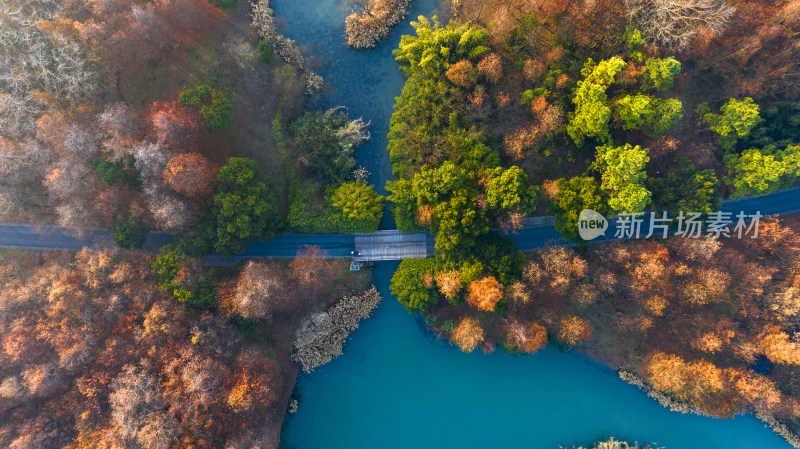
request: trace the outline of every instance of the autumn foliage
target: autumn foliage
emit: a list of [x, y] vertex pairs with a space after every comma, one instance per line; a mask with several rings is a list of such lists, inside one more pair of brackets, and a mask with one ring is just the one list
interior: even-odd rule
[[195, 109], [182, 105], [177, 102], [155, 102], [150, 106], [146, 120], [150, 128], [150, 133], [157, 139], [175, 150], [193, 151], [204, 137], [205, 127], [201, 116]]
[[494, 311], [497, 304], [503, 297], [503, 286], [493, 277], [489, 276], [472, 282], [468, 287], [467, 302], [472, 306], [482, 311]]
[[[0, 308], [15, 318], [0, 322], [0, 408], [9, 418], [0, 425], [0, 444], [4, 447], [82, 447], [101, 443], [166, 449], [177, 444], [200, 448], [223, 447], [233, 440], [256, 437], [256, 431], [269, 427], [278, 428], [282, 411], [276, 406], [284, 393], [285, 372], [274, 361], [248, 342], [222, 317], [190, 309], [160, 292], [147, 255], [85, 249], [75, 254], [52, 252], [38, 254], [21, 252], [7, 254], [2, 269]], [[255, 439], [272, 445], [271, 437], [262, 434]]]
[[475, 318], [465, 317], [460, 321], [453, 330], [451, 337], [451, 339], [463, 352], [472, 352], [484, 342], [485, 336], [484, 330]]
[[211, 162], [199, 153], [183, 153], [174, 156], [169, 161], [164, 172], [164, 178], [167, 184], [180, 194], [190, 198], [203, 199], [210, 197], [216, 186], [216, 177], [218, 169], [216, 165]]

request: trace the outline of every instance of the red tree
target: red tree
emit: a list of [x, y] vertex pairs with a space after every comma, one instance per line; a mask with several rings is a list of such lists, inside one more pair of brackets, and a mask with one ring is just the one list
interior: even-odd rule
[[191, 149], [199, 144], [204, 134], [204, 127], [202, 118], [196, 110], [181, 105], [176, 102], [156, 102], [151, 105], [147, 118], [150, 129], [151, 135], [170, 146], [173, 150], [180, 149]]

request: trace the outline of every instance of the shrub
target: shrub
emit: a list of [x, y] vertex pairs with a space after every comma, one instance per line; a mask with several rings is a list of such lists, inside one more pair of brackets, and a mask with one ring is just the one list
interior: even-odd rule
[[223, 92], [213, 88], [207, 84], [201, 84], [192, 88], [182, 91], [179, 96], [179, 101], [181, 105], [191, 107], [197, 110], [206, 123], [209, 132], [214, 132], [219, 129], [227, 128], [231, 126], [233, 118], [233, 106], [230, 94], [228, 91]]
[[140, 248], [145, 242], [147, 233], [149, 232], [149, 227], [135, 219], [131, 214], [129, 214], [115, 223], [113, 236], [116, 242], [120, 247], [128, 249]]
[[113, 161], [109, 161], [105, 156], [101, 156], [93, 161], [92, 165], [99, 176], [104, 186], [111, 186], [117, 184], [122, 184], [132, 189], [136, 189], [141, 186], [133, 168], [134, 162], [132, 157], [127, 157]]
[[271, 42], [266, 39], [262, 39], [258, 44], [256, 49], [260, 59], [263, 63], [267, 64], [271, 63], [273, 55], [273, 50]]

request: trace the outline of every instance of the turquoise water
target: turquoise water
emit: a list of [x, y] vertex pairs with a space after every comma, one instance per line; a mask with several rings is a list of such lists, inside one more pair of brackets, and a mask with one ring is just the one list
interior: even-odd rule
[[[385, 298], [371, 319], [364, 321], [347, 344], [343, 356], [299, 380], [300, 411], [288, 418], [284, 433], [285, 446], [301, 449], [520, 448], [557, 448], [610, 436], [641, 442], [653, 442], [668, 449], [782, 449], [791, 447], [752, 416], [742, 416], [728, 421], [669, 412], [636, 388], [621, 381], [610, 369], [573, 353], [561, 354], [549, 348], [532, 356], [516, 357], [503, 354], [466, 354], [430, 338], [414, 316], [407, 314], [389, 292], [389, 281], [398, 263], [384, 262], [377, 264], [373, 280]], [[373, 173], [371, 180], [380, 192], [392, 173], [385, 145], [394, 98], [402, 90], [403, 78], [390, 56], [401, 35], [411, 33], [407, 18], [377, 50], [355, 53], [344, 45], [342, 0], [280, 0], [272, 2], [277, 16], [283, 20], [287, 34], [320, 58], [317, 70], [333, 87], [324, 100], [329, 105], [347, 105], [351, 116], [361, 116], [372, 121], [372, 140], [359, 149], [358, 161]], [[431, 13], [437, 3], [431, 0], [415, 0], [410, 17]], [[391, 217], [387, 217], [382, 226], [392, 228]]]

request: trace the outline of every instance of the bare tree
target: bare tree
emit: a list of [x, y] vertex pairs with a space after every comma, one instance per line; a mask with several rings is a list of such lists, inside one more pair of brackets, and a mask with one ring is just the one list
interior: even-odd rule
[[704, 28], [708, 29], [715, 35], [721, 34], [726, 28], [728, 21], [735, 11], [735, 7], [731, 6], [723, 0], [625, 0], [629, 16], [638, 23], [639, 27], [659, 43], [668, 47], [679, 48], [685, 47], [698, 32]]

